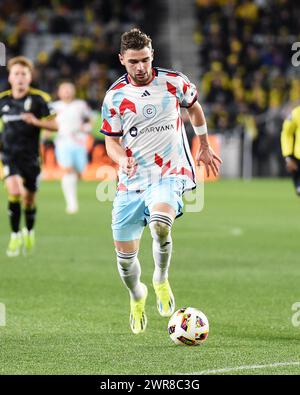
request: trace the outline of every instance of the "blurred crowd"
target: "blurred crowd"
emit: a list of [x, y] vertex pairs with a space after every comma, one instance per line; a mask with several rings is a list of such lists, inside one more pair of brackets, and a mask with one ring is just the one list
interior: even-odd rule
[[[266, 159], [270, 154], [280, 156], [279, 136], [283, 119], [292, 107], [300, 103], [300, 68], [292, 65], [292, 43], [300, 40], [298, 25], [300, 19], [299, 4], [292, 0], [195, 0], [197, 27], [194, 38], [199, 50], [201, 80], [200, 95], [204, 102], [210, 132], [221, 133], [225, 135], [241, 131], [253, 140], [253, 152], [257, 165], [256, 175], [263, 175], [264, 171], [269, 172], [265, 165]], [[120, 34], [136, 25], [143, 29], [147, 23], [147, 33], [155, 35], [155, 25], [147, 13], [151, 8], [157, 9], [159, 2], [146, 3], [141, 0], [88, 0], [20, 0], [16, 2], [9, 0], [0, 0], [0, 41], [6, 44], [7, 58], [21, 54], [29, 56], [35, 63], [34, 85], [50, 93], [55, 100], [57, 86], [60, 81], [70, 79], [76, 83], [78, 97], [88, 101], [92, 108], [98, 111], [108, 86], [124, 71], [118, 60]], [[7, 88], [7, 73], [5, 67], [0, 67], [0, 91]]]
[[[41, 1], [33, 0], [19, 0], [15, 2], [8, 0], [0, 0], [0, 41], [6, 43], [7, 51], [7, 58], [21, 54], [26, 55], [28, 51], [32, 55], [30, 46], [40, 45], [34, 53], [34, 60], [36, 67], [34, 78], [35, 84], [41, 89], [55, 95], [56, 88], [59, 81], [66, 79], [70, 79], [76, 82], [78, 96], [88, 101], [93, 108], [99, 107], [106, 90], [110, 85], [123, 71], [117, 57], [119, 50], [120, 36], [125, 30], [134, 26], [142, 26], [145, 16], [145, 7], [142, 0], [127, 0], [125, 5], [121, 0], [108, 1], [104, 0], [92, 0], [88, 1], [80, 0], [45, 0]], [[7, 83], [6, 72], [4, 68], [0, 68], [0, 90], [5, 89]], [[50, 40], [39, 41], [39, 39], [48, 36]], [[50, 42], [51, 46], [41, 44]]]
[[209, 129], [219, 133], [231, 133], [237, 130], [242, 130], [247, 132], [253, 140], [253, 153], [257, 161], [257, 175], [262, 175], [269, 155], [280, 155], [280, 142], [279, 137], [281, 129], [282, 121], [289, 109], [300, 103], [300, 67], [294, 67], [291, 62], [292, 54], [291, 46], [293, 42], [300, 41], [300, 34], [298, 25], [300, 16], [298, 3], [291, 0], [196, 0], [197, 10], [197, 30], [194, 38], [199, 47], [199, 53], [201, 69], [201, 93], [207, 110]]

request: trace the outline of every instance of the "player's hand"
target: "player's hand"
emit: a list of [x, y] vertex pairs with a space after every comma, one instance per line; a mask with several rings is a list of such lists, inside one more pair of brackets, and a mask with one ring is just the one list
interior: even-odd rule
[[298, 170], [298, 166], [297, 161], [296, 162], [293, 158], [287, 157], [286, 160], [286, 167], [288, 172], [292, 173]]
[[199, 150], [196, 155], [196, 164], [197, 166], [201, 166], [201, 162], [204, 164], [208, 178], [210, 174], [210, 168], [215, 177], [219, 174], [219, 169], [222, 162], [221, 158], [217, 155], [215, 153], [210, 146], [200, 146]]
[[30, 124], [35, 125], [33, 126], [38, 126], [39, 121], [38, 118], [37, 119], [33, 113], [22, 113], [21, 116], [22, 120], [27, 123]]
[[134, 158], [132, 157], [125, 157], [120, 159], [119, 164], [122, 171], [126, 173], [128, 177], [131, 177], [135, 169], [135, 167], [136, 163]]

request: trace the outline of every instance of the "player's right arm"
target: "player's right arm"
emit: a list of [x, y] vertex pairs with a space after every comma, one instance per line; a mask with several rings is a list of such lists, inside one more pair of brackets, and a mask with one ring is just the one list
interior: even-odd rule
[[297, 128], [297, 124], [294, 118], [294, 111], [292, 111], [288, 118], [285, 119], [283, 125], [281, 133], [281, 144], [282, 154], [286, 161], [286, 166], [288, 171], [291, 172], [297, 171], [298, 167], [297, 163], [293, 156], [294, 155], [294, 151], [295, 133]]
[[135, 161], [133, 157], [128, 157], [125, 151], [121, 145], [119, 139], [114, 138], [116, 137], [105, 136], [105, 140], [106, 150], [108, 155], [114, 162], [118, 163], [123, 172], [125, 172], [129, 178], [134, 170]]
[[120, 166], [120, 169], [124, 172], [130, 177], [134, 170], [135, 161], [133, 157], [129, 157], [124, 149], [120, 143], [120, 137], [123, 135], [122, 124], [118, 110], [114, 105], [112, 99], [112, 95], [109, 91], [104, 100], [102, 108], [102, 118], [101, 133], [105, 134], [105, 140], [106, 150], [109, 157]]

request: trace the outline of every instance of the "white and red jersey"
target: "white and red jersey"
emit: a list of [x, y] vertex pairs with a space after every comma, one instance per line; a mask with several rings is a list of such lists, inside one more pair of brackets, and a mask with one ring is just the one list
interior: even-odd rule
[[194, 189], [195, 185], [195, 173], [194, 162], [190, 152], [185, 130], [180, 111], [180, 107], [188, 108], [194, 104], [197, 99], [197, 91], [195, 85], [190, 82], [187, 77], [178, 72], [160, 68], [153, 68], [153, 79], [146, 85], [133, 85], [127, 73], [118, 79], [107, 92], [102, 107], [102, 123], [101, 132], [108, 136], [119, 137], [121, 145], [129, 157], [134, 156], [136, 163], [134, 174], [129, 177], [123, 172], [119, 171], [118, 190], [144, 190], [151, 184], [158, 181], [163, 177], [178, 177], [186, 181], [184, 190]]
[[54, 110], [57, 115], [56, 120], [58, 124], [58, 132], [56, 138], [56, 143], [75, 143], [84, 145], [86, 140], [86, 134], [83, 129], [84, 129], [84, 123], [90, 120], [91, 116], [91, 111], [86, 102], [82, 100], [76, 99], [68, 103], [61, 100], [53, 102], [52, 106]]

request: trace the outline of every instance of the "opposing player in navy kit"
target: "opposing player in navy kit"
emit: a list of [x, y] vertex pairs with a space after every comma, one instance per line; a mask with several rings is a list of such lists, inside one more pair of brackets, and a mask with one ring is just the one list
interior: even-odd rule
[[[50, 97], [47, 93], [30, 87], [32, 79], [33, 63], [22, 55], [11, 59], [8, 63], [10, 89], [0, 93], [0, 116], [4, 125], [2, 136], [2, 154], [3, 170], [8, 197], [8, 211], [11, 229], [11, 235], [7, 251], [7, 256], [14, 257], [19, 255], [22, 247], [25, 254], [31, 252], [35, 243], [34, 228], [36, 213], [36, 203], [35, 199], [38, 186], [38, 177], [40, 173], [39, 150], [40, 129], [57, 130], [54, 112], [49, 105]], [[23, 231], [20, 231], [21, 209], [21, 203], [23, 204], [25, 220]]]
[[194, 165], [188, 144], [179, 107], [186, 107], [194, 129], [200, 140], [200, 149], [197, 155], [197, 164], [203, 163], [209, 176], [210, 170], [217, 176], [221, 160], [209, 146], [205, 118], [201, 107], [197, 100], [197, 89], [183, 74], [170, 70], [152, 67], [153, 55], [151, 39], [137, 28], [122, 34], [119, 60], [125, 66], [127, 73], [114, 83], [107, 92], [102, 107], [102, 115], [103, 121], [101, 131], [105, 134], [107, 153], [119, 166], [119, 175], [118, 190], [114, 203], [112, 225], [118, 267], [121, 278], [129, 291], [130, 299], [130, 326], [134, 334], [143, 333], [147, 324], [145, 309], [147, 294], [147, 286], [140, 281], [141, 269], [138, 257], [139, 242], [144, 228], [148, 223], [153, 240], [153, 255], [155, 267], [153, 277], [153, 284], [156, 295], [158, 310], [161, 316], [168, 317], [174, 312], [175, 301], [168, 279], [168, 272], [172, 250], [171, 229], [175, 218], [181, 215], [183, 205], [182, 196], [184, 191], [192, 189], [196, 186]]

